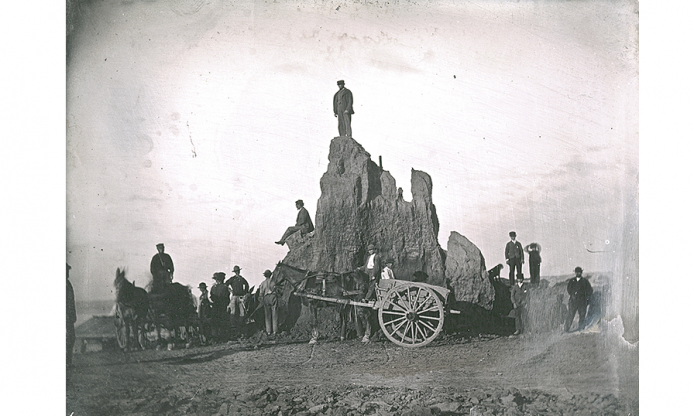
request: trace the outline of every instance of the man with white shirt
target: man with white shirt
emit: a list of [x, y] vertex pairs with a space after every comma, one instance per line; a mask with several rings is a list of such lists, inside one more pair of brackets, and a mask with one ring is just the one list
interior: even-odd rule
[[381, 279], [384, 280], [395, 279], [392, 269], [392, 268], [394, 261], [392, 258], [388, 258], [385, 262], [386, 267], [383, 267], [383, 269], [381, 273]]

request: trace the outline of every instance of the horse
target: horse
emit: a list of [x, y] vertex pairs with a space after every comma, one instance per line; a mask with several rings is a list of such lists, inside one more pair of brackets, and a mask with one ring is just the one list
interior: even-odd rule
[[152, 320], [156, 329], [158, 348], [163, 344], [161, 333], [162, 328], [173, 334], [173, 339], [169, 339], [168, 345], [168, 349], [173, 349], [175, 339], [182, 339], [186, 341], [186, 348], [192, 344], [192, 335], [199, 332], [199, 320], [197, 314], [195, 299], [189, 286], [185, 286], [177, 282], [165, 284], [162, 290], [157, 293], [151, 292], [149, 294], [152, 312]]
[[[280, 301], [280, 309], [285, 305], [289, 305], [291, 297], [295, 292], [311, 294], [329, 298], [348, 300], [362, 300], [368, 288], [368, 277], [360, 271], [353, 271], [344, 273], [328, 272], [312, 272], [279, 262], [276, 267], [272, 277], [275, 281], [275, 289], [284, 301]], [[370, 309], [362, 307], [353, 307], [349, 304], [328, 302], [302, 297], [301, 306], [310, 308], [311, 344], [318, 339], [318, 330], [317, 325], [319, 309], [326, 306], [337, 307], [340, 321], [340, 341], [345, 340], [346, 336], [347, 324], [354, 310], [355, 325], [358, 334], [361, 338], [363, 332], [361, 326], [362, 322], [366, 323], [370, 317]], [[286, 322], [292, 315], [291, 307], [286, 309], [291, 309], [284, 313]]]
[[145, 289], [137, 287], [125, 278], [125, 270], [118, 268], [116, 272], [116, 277], [114, 281], [114, 286], [116, 290], [116, 315], [117, 338], [119, 347], [125, 351], [130, 351], [130, 338], [131, 330], [134, 335], [137, 347], [144, 350], [144, 327], [148, 317], [149, 307], [148, 295]]

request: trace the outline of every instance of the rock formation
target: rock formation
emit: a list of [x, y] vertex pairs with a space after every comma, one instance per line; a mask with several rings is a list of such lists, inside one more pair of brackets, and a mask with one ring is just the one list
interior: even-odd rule
[[372, 243], [378, 247], [383, 259], [394, 257], [394, 274], [398, 279], [412, 280], [414, 271], [424, 271], [429, 277], [427, 283], [445, 286], [444, 252], [439, 245], [437, 237], [439, 226], [435, 208], [432, 202], [432, 181], [428, 174], [413, 169], [411, 179], [412, 201], [405, 201], [392, 175], [375, 164], [361, 145], [351, 138], [337, 137], [331, 141], [328, 168], [320, 182], [322, 194], [318, 202], [315, 218], [316, 229], [313, 235], [290, 237], [287, 241], [290, 251], [283, 262], [302, 268], [325, 271], [346, 272], [362, 265], [368, 244]]
[[[363, 265], [367, 246], [374, 243], [384, 260], [391, 256], [394, 260], [393, 272], [398, 280], [414, 280], [414, 273], [419, 271], [427, 274], [426, 283], [448, 287], [456, 297], [450, 300], [451, 306], [470, 309], [480, 316], [475, 327], [487, 327], [494, 301], [494, 289], [488, 279], [483, 256], [476, 246], [460, 234], [453, 232], [448, 243], [449, 253], [440, 247], [438, 240], [439, 223], [432, 197], [432, 179], [427, 173], [412, 169], [411, 174], [412, 201], [406, 201], [391, 174], [373, 162], [363, 147], [352, 138], [336, 137], [331, 141], [327, 171], [320, 180], [321, 192], [315, 217], [315, 231], [306, 235], [295, 233], [286, 240], [290, 251], [281, 262], [301, 269], [315, 271], [349, 272]], [[292, 333], [308, 332], [311, 325], [324, 328], [334, 325], [335, 317], [329, 311], [317, 318], [320, 322], [308, 323], [312, 319], [299, 304], [290, 305], [291, 293], [284, 293], [280, 302], [280, 320], [284, 329], [292, 328]], [[470, 320], [458, 320], [453, 326], [470, 326]]]

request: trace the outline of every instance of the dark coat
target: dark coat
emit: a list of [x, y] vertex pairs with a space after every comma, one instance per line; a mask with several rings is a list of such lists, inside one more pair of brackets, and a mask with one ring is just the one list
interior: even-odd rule
[[213, 307], [218, 308], [226, 308], [230, 303], [230, 292], [228, 286], [224, 284], [215, 283], [210, 290], [210, 299], [213, 303]]
[[165, 272], [168, 275], [173, 274], [174, 270], [173, 262], [171, 258], [168, 254], [164, 253], [158, 253], [152, 257], [150, 265], [150, 270], [152, 275], [155, 276], [160, 275]]
[[515, 242], [509, 241], [506, 246], [505, 251], [505, 256], [506, 260], [510, 260], [512, 253], [517, 255], [513, 257], [519, 257], [522, 263], [524, 260], [524, 254], [523, 249], [521, 243], [517, 241]]
[[529, 263], [532, 264], [540, 264], [542, 260], [541, 259], [540, 253], [536, 250], [531, 250], [533, 251], [529, 251]]
[[586, 278], [582, 277], [580, 280], [575, 277], [570, 279], [567, 286], [567, 290], [570, 296], [570, 301], [587, 302], [593, 293], [592, 287]]
[[307, 210], [302, 206], [299, 210], [297, 215], [296, 226], [301, 228], [304, 233], [309, 233], [314, 230], [314, 226], [312, 222], [309, 214]]
[[334, 95], [333, 104], [334, 114], [342, 113], [347, 110], [349, 114], [354, 114], [353, 107], [353, 98], [352, 94], [350, 90], [346, 88], [342, 88]]
[[66, 313], [66, 324], [73, 325], [77, 320], [75, 304], [75, 299], [73, 287], [68, 279], [66, 290], [66, 302], [67, 306]]
[[[379, 280], [381, 275], [382, 269], [382, 263], [380, 254], [376, 253], [375, 252], [374, 265], [373, 271], [374, 273], [374, 277], [378, 278]], [[369, 261], [370, 254], [366, 253], [364, 260], [364, 265], [359, 269], [364, 271], [365, 272], [367, 271], [368, 259]]]
[[235, 275], [229, 278], [225, 284], [230, 287], [232, 292], [233, 296], [242, 296], [246, 295], [249, 289], [249, 285], [245, 278], [239, 275], [240, 276]]
[[527, 290], [524, 284], [519, 287], [517, 284], [514, 284], [511, 289], [511, 300], [515, 307], [521, 307], [525, 305], [526, 301]]

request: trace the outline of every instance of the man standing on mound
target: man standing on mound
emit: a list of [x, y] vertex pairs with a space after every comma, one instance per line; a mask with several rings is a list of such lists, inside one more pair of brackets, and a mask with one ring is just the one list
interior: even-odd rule
[[515, 278], [522, 274], [522, 265], [524, 262], [523, 248], [520, 242], [516, 241], [516, 232], [512, 230], [509, 234], [511, 240], [507, 244], [505, 250], [505, 255], [506, 261], [509, 266], [509, 280], [512, 287], [515, 283], [514, 272], [515, 269]]
[[568, 313], [566, 319], [564, 331], [569, 332], [577, 311], [579, 315], [578, 331], [585, 329], [585, 320], [588, 304], [593, 293], [592, 287], [586, 278], [582, 277], [582, 273], [583, 271], [581, 267], [575, 267], [575, 277], [568, 281], [567, 290], [570, 296], [568, 306]]
[[353, 107], [353, 97], [351, 91], [344, 87], [345, 83], [343, 80], [336, 81], [339, 89], [334, 96], [333, 101], [334, 116], [338, 118], [338, 127], [339, 135], [351, 138], [352, 136], [351, 123], [351, 115], [354, 114]]
[[314, 229], [314, 227], [308, 212], [304, 207], [304, 203], [301, 199], [296, 201], [296, 207], [299, 211], [297, 216], [296, 225], [288, 227], [284, 234], [279, 241], [276, 241], [275, 244], [284, 245], [287, 238], [294, 233], [298, 231], [302, 232], [304, 234], [312, 232]]

